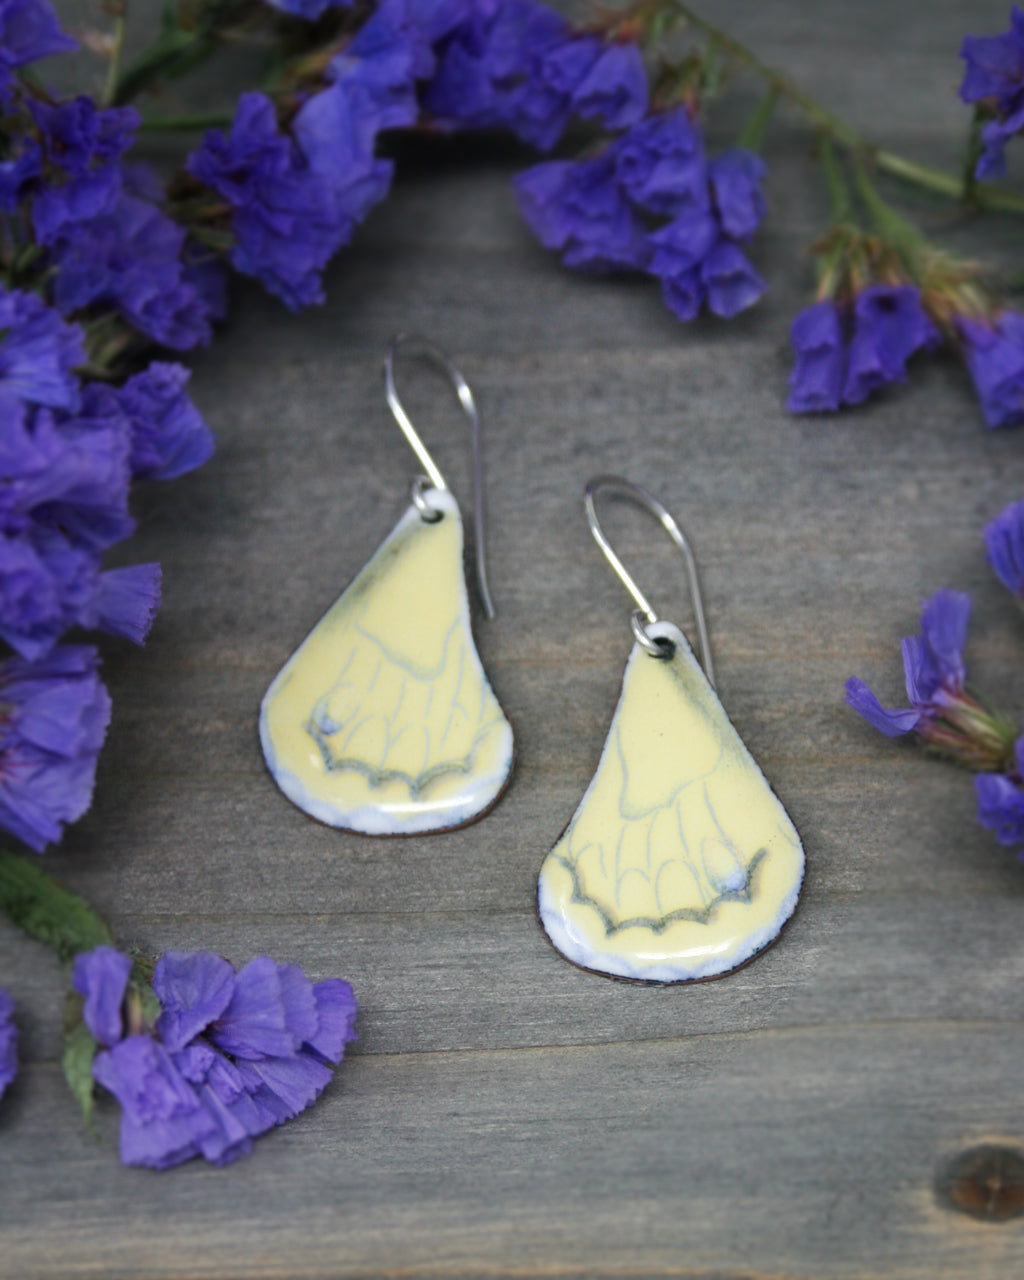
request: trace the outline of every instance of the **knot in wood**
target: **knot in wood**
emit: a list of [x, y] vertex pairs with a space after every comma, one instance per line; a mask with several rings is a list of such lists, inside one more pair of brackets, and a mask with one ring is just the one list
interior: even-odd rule
[[946, 1207], [988, 1222], [1002, 1222], [1024, 1214], [1024, 1152], [1017, 1148], [993, 1144], [971, 1147], [957, 1155], [940, 1168], [936, 1181], [936, 1190], [939, 1201]]

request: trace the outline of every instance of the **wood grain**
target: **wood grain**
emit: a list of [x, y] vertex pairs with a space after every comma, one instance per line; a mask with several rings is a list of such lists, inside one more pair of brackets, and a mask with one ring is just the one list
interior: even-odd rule
[[[839, 418], [797, 419], [785, 414], [789, 323], [812, 286], [804, 247], [827, 218], [804, 131], [785, 111], [768, 145], [770, 217], [753, 253], [771, 288], [762, 305], [734, 321], [678, 325], [647, 282], [573, 277], [533, 244], [517, 217], [508, 180], [530, 157], [501, 140], [402, 146], [396, 189], [330, 271], [326, 306], [292, 318], [254, 288], [238, 284], [230, 324], [195, 362], [194, 395], [219, 436], [218, 454], [199, 474], [138, 493], [139, 531], [123, 558], [163, 562], [165, 601], [147, 648], [104, 645], [115, 711], [92, 810], [46, 865], [109, 916], [123, 942], [149, 949], [212, 947], [240, 963], [259, 952], [352, 980], [360, 1001], [359, 1040], [319, 1105], [226, 1171], [195, 1165], [159, 1176], [118, 1166], [115, 1109], [101, 1105], [98, 1142], [83, 1130], [57, 1068], [63, 976], [46, 952], [0, 925], [0, 977], [19, 1003], [25, 1068], [0, 1108], [0, 1277], [187, 1277], [684, 1276], [694, 1280], [795, 1277], [1005, 1278], [1024, 1272], [1024, 1225], [976, 1222], [941, 1205], [934, 1186], [947, 1159], [974, 1142], [1024, 1143], [1020, 1094], [1023, 871], [975, 823], [971, 779], [875, 735], [841, 704], [842, 681], [855, 672], [893, 702], [902, 697], [897, 640], [915, 629], [920, 601], [942, 585], [972, 591], [971, 674], [1016, 712], [1024, 703], [1021, 615], [985, 565], [980, 527], [1024, 490], [1024, 434], [985, 431], [965, 372], [950, 355], [914, 363], [910, 382]], [[588, 537], [580, 500], [586, 479], [616, 470], [653, 489], [686, 527], [700, 556], [722, 701], [796, 822], [809, 857], [805, 895], [782, 940], [743, 972], [699, 987], [636, 988], [578, 972], [555, 955], [534, 917], [535, 874], [586, 787], [603, 743], [630, 642], [628, 601]], [[453, 354], [472, 383], [485, 421], [494, 623], [475, 622], [481, 656], [518, 736], [513, 787], [485, 822], [449, 835], [380, 842], [332, 831], [307, 819], [275, 790], [258, 751], [256, 708], [274, 673], [390, 529], [405, 503], [414, 464], [382, 401], [379, 364], [391, 332], [424, 330]], [[967, 116], [954, 95], [961, 35], [1005, 27], [1004, 4], [902, 0], [756, 6], [722, 0], [714, 15], [865, 130], [927, 161], [955, 166]], [[608, 503], [607, 525], [663, 614], [689, 625], [679, 563], [642, 514]], [[469, 444], [437, 378], [410, 366], [401, 385], [456, 494], [469, 506]], [[1019, 266], [1015, 224], [970, 224], [912, 197], [923, 223], [952, 246]], [[711, 128], [718, 147], [756, 100], [749, 86]]]

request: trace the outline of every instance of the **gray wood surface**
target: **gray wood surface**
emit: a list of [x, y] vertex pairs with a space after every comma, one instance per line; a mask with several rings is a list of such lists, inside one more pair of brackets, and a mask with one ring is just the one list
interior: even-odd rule
[[[785, 414], [789, 323], [811, 285], [805, 245], [826, 217], [805, 131], [784, 111], [768, 145], [770, 217], [754, 253], [772, 288], [760, 307], [735, 321], [678, 325], [647, 282], [573, 277], [532, 243], [515, 212], [508, 179], [529, 158], [503, 144], [409, 149], [394, 191], [330, 272], [328, 304], [295, 319], [253, 288], [237, 287], [230, 324], [195, 362], [194, 393], [220, 439], [216, 458], [197, 475], [138, 494], [139, 533], [125, 553], [164, 564], [165, 601], [147, 648], [104, 646], [115, 714], [92, 809], [46, 865], [106, 913], [126, 944], [214, 948], [239, 964], [258, 951], [352, 981], [360, 1002], [359, 1039], [320, 1103], [226, 1171], [194, 1164], [159, 1176], [118, 1166], [115, 1107], [100, 1106], [98, 1141], [84, 1131], [57, 1067], [63, 975], [45, 951], [0, 924], [0, 975], [19, 1003], [25, 1066], [0, 1109], [0, 1277], [382, 1277], [386, 1276], [1011, 1277], [1024, 1273], [1024, 1224], [980, 1222], [944, 1207], [934, 1188], [949, 1159], [976, 1142], [1024, 1143], [1020, 1078], [1023, 870], [975, 824], [971, 779], [876, 735], [842, 705], [842, 681], [856, 672], [894, 702], [903, 695], [897, 640], [916, 629], [919, 602], [943, 584], [974, 592], [970, 671], [1016, 713], [1024, 704], [1023, 619], [984, 563], [980, 527], [1024, 488], [1024, 432], [987, 433], [963, 369], [948, 356], [914, 366], [910, 383], [845, 416], [799, 420]], [[722, 700], [801, 831], [809, 861], [802, 903], [780, 942], [742, 972], [698, 987], [638, 988], [576, 971], [551, 950], [534, 916], [536, 871], [585, 789], [600, 751], [630, 643], [627, 599], [589, 539], [581, 508], [585, 480], [615, 470], [651, 487], [688, 528], [701, 561]], [[268, 682], [404, 509], [414, 462], [384, 406], [378, 367], [390, 333], [423, 330], [454, 354], [476, 391], [486, 428], [491, 577], [499, 617], [475, 627], [482, 658], [517, 734], [518, 760], [510, 792], [481, 824], [450, 834], [387, 842], [334, 832], [306, 818], [274, 788], [259, 753], [255, 711]], [[728, 0], [711, 12], [860, 127], [923, 160], [955, 166], [967, 115], [955, 99], [961, 34], [1002, 29], [1007, 6], [963, 0], [750, 5]], [[689, 623], [677, 559], [641, 514], [609, 505], [608, 525], [664, 615]], [[470, 497], [468, 441], [438, 379], [409, 366], [402, 386], [465, 510]], [[912, 199], [926, 225], [953, 246], [1019, 267], [1018, 225], [968, 222]], [[723, 144], [754, 99], [750, 90], [716, 119], [711, 141]]]

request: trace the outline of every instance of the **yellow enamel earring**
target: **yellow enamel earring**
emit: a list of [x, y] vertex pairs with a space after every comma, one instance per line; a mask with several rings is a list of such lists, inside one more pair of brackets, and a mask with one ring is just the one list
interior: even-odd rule
[[476, 820], [497, 801], [510, 775], [514, 754], [511, 728], [488, 682], [473, 641], [463, 567], [463, 530], [458, 505], [398, 398], [394, 375], [395, 355], [401, 346], [438, 364], [452, 383], [473, 432], [476, 555], [480, 592], [488, 618], [494, 617], [484, 557], [481, 431], [474, 397], [463, 376], [444, 353], [424, 340], [401, 335], [391, 341], [385, 360], [385, 388], [389, 407], [427, 474], [413, 480], [411, 505], [381, 546], [276, 677], [263, 699], [259, 723], [262, 748], [270, 772], [286, 796], [311, 816], [332, 826], [376, 835], [420, 833], [454, 828]]
[[[687, 538], [663, 505], [645, 489], [616, 476], [600, 476], [585, 488], [585, 509], [592, 534], [638, 607], [631, 617], [635, 642], [627, 663], [620, 698], [595, 775], [571, 821], [542, 865], [537, 901], [542, 924], [556, 948], [573, 963], [614, 977], [660, 982], [698, 980], [721, 975], [745, 963], [775, 939], [795, 909], [804, 873], [804, 851], [792, 822], [728, 718], [717, 695], [696, 565]], [[595, 497], [600, 490], [611, 490], [641, 505], [656, 517], [685, 558], [703, 668], [679, 627], [659, 619], [611, 546], [597, 519]]]

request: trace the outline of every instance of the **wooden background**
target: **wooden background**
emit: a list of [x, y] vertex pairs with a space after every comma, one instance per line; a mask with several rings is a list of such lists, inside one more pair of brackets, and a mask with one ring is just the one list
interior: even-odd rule
[[[842, 682], [856, 672], [893, 703], [903, 698], [897, 641], [916, 629], [920, 601], [944, 584], [974, 593], [971, 674], [1016, 714], [1024, 704], [1024, 621], [983, 560], [981, 526], [1024, 490], [1024, 432], [986, 432], [964, 369], [950, 356], [915, 361], [909, 384], [838, 418], [787, 416], [788, 326], [812, 285], [805, 247], [827, 216], [803, 124], [783, 110], [768, 142], [770, 215], [753, 253], [771, 288], [760, 307], [733, 322], [676, 323], [645, 280], [596, 281], [567, 273], [533, 243], [514, 210], [509, 178], [530, 156], [501, 141], [406, 148], [396, 188], [329, 273], [327, 305], [294, 318], [254, 288], [237, 287], [230, 324], [195, 362], [194, 395], [219, 437], [217, 455], [199, 474], [137, 495], [140, 530], [125, 555], [164, 564], [165, 601], [146, 649], [104, 645], [115, 714], [91, 812], [45, 865], [104, 911], [123, 941], [148, 949], [212, 948], [239, 964], [258, 952], [352, 981], [360, 1002], [359, 1039], [319, 1104], [225, 1171], [195, 1163], [164, 1175], [121, 1168], [115, 1153], [117, 1108], [101, 1105], [98, 1142], [84, 1130], [57, 1066], [63, 974], [47, 952], [0, 925], [0, 976], [18, 1001], [24, 1067], [0, 1109], [0, 1277], [382, 1277], [387, 1276], [1010, 1277], [1024, 1273], [1024, 1222], [981, 1222], [948, 1208], [935, 1188], [951, 1158], [979, 1142], [1024, 1142], [1021, 912], [1024, 870], [976, 824], [971, 779], [875, 734], [842, 704]], [[782, 941], [742, 972], [702, 986], [636, 987], [574, 970], [548, 944], [534, 913], [536, 872], [586, 787], [601, 748], [630, 642], [628, 600], [588, 536], [580, 500], [586, 479], [613, 470], [651, 487], [688, 528], [701, 562], [722, 700], [802, 832], [809, 866], [802, 902]], [[414, 461], [383, 404], [379, 362], [395, 329], [425, 331], [458, 358], [485, 419], [494, 623], [483, 622], [473, 593], [480, 653], [518, 737], [512, 788], [484, 822], [455, 833], [387, 842], [334, 832], [303, 816], [273, 786], [258, 750], [256, 707], [280, 666], [405, 508]], [[968, 116], [955, 97], [961, 34], [1004, 29], [1008, 6], [991, 0], [780, 0], [761, 6], [726, 1], [702, 7], [860, 127], [920, 160], [956, 167]], [[609, 502], [608, 525], [664, 615], [690, 625], [677, 558], [643, 514]], [[400, 372], [414, 415], [468, 512], [469, 440], [440, 379], [411, 365]], [[977, 224], [912, 197], [910, 206], [943, 242], [1019, 269], [1019, 223]], [[755, 98], [750, 86], [716, 117], [711, 142], [723, 146]]]

